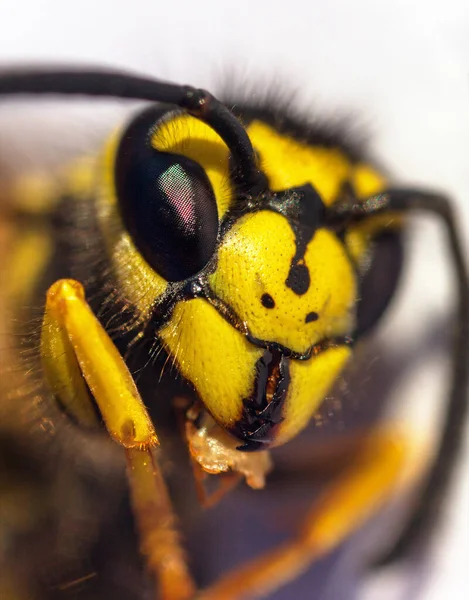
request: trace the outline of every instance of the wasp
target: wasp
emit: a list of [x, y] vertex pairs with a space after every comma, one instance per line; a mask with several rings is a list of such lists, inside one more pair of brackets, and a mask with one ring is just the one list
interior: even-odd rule
[[[16, 411], [1, 410], [12, 431], [42, 439], [57, 437], [73, 446], [74, 468], [86, 454], [89, 465], [103, 454], [107, 466], [125, 463], [131, 510], [127, 518], [154, 590], [152, 595], [167, 600], [217, 600], [267, 596], [334, 551], [416, 481], [424, 480], [400, 533], [375, 562], [384, 565], [408, 555], [434, 521], [462, 438], [468, 395], [469, 332], [468, 267], [452, 204], [446, 196], [426, 190], [398, 188], [347, 138], [319, 125], [310, 125], [274, 107], [220, 101], [206, 91], [118, 72], [71, 70], [16, 70], [0, 74], [0, 96], [75, 95], [147, 101], [147, 106], [113, 133], [97, 156], [75, 163], [55, 186], [30, 185], [23, 188], [59, 241], [51, 248], [44, 235], [29, 240], [22, 252], [10, 255], [7, 283], [12, 307], [40, 298], [39, 326], [16, 355], [34, 355], [36, 368], [27, 410], [17, 405], [26, 394], [5, 378], [2, 391]], [[297, 535], [202, 586], [190, 570], [197, 557], [187, 556], [177, 523], [194, 503], [183, 500], [195, 489], [200, 504], [213, 507], [243, 478], [250, 488], [263, 488], [269, 473], [276, 475], [272, 455], [287, 443], [290, 447], [316, 416], [349, 363], [353, 363], [370, 331], [375, 329], [395, 293], [403, 259], [401, 240], [408, 213], [427, 210], [446, 228], [449, 261], [458, 288], [453, 336], [451, 379], [438, 449], [430, 466], [422, 464], [424, 452], [412, 432], [380, 421], [337, 443], [340, 466], [315, 497]], [[26, 584], [8, 552], [4, 560], [12, 574], [6, 584], [7, 597], [63, 597], [69, 584], [51, 587], [33, 579]], [[15, 528], [7, 525], [5, 537], [13, 552], [21, 547], [18, 529], [40, 509], [29, 498]], [[17, 450], [10, 438], [5, 447], [15, 466], [36, 458], [24, 438]], [[176, 468], [165, 469], [165, 456], [183, 456], [182, 462], [191, 467], [190, 481]], [[181, 383], [176, 392], [163, 388], [164, 374]], [[108, 513], [95, 501], [96, 523]], [[40, 482], [57, 476], [35, 472]], [[11, 500], [6, 502], [8, 516], [16, 514]], [[93, 572], [78, 579], [79, 583], [100, 575]], [[106, 481], [116, 492], [121, 497], [120, 485]], [[56, 434], [60, 421], [66, 433]]]

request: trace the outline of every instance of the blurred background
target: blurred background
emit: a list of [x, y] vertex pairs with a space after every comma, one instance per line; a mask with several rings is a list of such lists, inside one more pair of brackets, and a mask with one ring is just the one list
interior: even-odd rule
[[[0, 18], [0, 67], [33, 63], [94, 64], [126, 69], [177, 82], [204, 87], [217, 94], [234, 87], [240, 96], [276, 89], [308, 114], [353, 114], [360, 125], [371, 134], [371, 146], [377, 159], [384, 164], [400, 183], [419, 185], [446, 191], [457, 204], [469, 253], [469, 4], [464, 0], [448, 0], [443, 3], [430, 0], [314, 0], [214, 2], [160, 2], [156, 0], [83, 0], [79, 2], [2, 0]], [[1, 104], [0, 110], [0, 164], [7, 177], [33, 167], [57, 165], [72, 155], [93, 147], [130, 106], [112, 102], [76, 103], [64, 110], [63, 103], [48, 103], [46, 107], [30, 101]], [[440, 227], [430, 219], [417, 217], [413, 222], [409, 262], [397, 301], [380, 329], [379, 338], [392, 345], [424, 339], [429, 323], [441, 322], [451, 311], [452, 289]], [[467, 560], [469, 553], [469, 456], [466, 444], [436, 544], [423, 575], [422, 600], [461, 599], [468, 587]], [[444, 394], [446, 354], [435, 352], [401, 382], [393, 395], [393, 407], [418, 427], [437, 427], [439, 402]], [[403, 585], [402, 573], [390, 572], [365, 580], [360, 598], [393, 600]]]

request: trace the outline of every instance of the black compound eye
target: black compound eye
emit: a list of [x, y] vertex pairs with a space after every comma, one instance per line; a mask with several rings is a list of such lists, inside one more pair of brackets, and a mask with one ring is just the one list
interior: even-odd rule
[[132, 122], [123, 136], [116, 156], [116, 191], [123, 221], [138, 250], [153, 269], [168, 281], [182, 281], [198, 273], [210, 260], [216, 248], [219, 224], [216, 200], [212, 186], [203, 168], [195, 162], [183, 156], [158, 151], [152, 147], [150, 142], [155, 123], [162, 115], [162, 110], [153, 108], [146, 111]]
[[370, 266], [360, 282], [360, 300], [357, 307], [357, 325], [354, 335], [358, 337], [367, 333], [381, 317], [395, 295], [404, 261], [402, 238], [401, 232], [392, 230], [383, 232], [376, 237], [373, 242], [372, 258]]

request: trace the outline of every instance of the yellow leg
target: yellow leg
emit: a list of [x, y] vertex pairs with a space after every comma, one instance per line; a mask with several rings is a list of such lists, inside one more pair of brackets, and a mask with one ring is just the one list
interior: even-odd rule
[[159, 591], [158, 598], [165, 600], [189, 600], [195, 596], [195, 586], [190, 576], [176, 527], [176, 520], [169, 495], [161, 472], [151, 450], [145, 451], [133, 449], [127, 449], [128, 473], [130, 484], [133, 508], [140, 534], [141, 550], [146, 559], [147, 566], [157, 577]]
[[59, 280], [48, 290], [41, 340], [41, 353], [45, 376], [53, 392], [69, 413], [83, 425], [91, 426], [97, 421], [85, 382], [93, 395], [111, 437], [125, 448], [128, 462], [128, 473], [132, 502], [140, 535], [142, 552], [147, 558], [148, 567], [157, 578], [160, 598], [164, 600], [187, 600], [194, 596], [194, 588], [174, 526], [175, 520], [165, 483], [153, 453], [158, 441], [153, 425], [138, 392], [132, 377], [119, 353], [86, 302], [82, 285], [72, 280]]
[[41, 353], [44, 371], [49, 384], [67, 410], [83, 424], [93, 425], [94, 411], [88, 399], [85, 380], [94, 397], [111, 437], [126, 448], [151, 447], [159, 443], [149, 416], [142, 402], [132, 377], [116, 348], [92, 312], [85, 300], [83, 287], [78, 282], [71, 280], [59, 280], [48, 290], [41, 339]]
[[327, 488], [309, 513], [297, 538], [233, 571], [196, 596], [198, 600], [235, 600], [264, 597], [281, 586], [294, 579], [307, 569], [311, 563], [325, 555], [337, 546], [383, 506], [395, 490], [397, 483], [400, 479], [407, 455], [408, 446], [396, 437], [396, 432], [387, 430], [374, 433], [365, 441], [352, 464]]

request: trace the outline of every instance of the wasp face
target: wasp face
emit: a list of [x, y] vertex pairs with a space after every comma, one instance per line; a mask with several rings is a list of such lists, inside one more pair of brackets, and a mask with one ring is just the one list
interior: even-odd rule
[[233, 181], [229, 149], [213, 130], [192, 116], [153, 108], [137, 118], [107, 152], [109, 179], [103, 182], [100, 206], [102, 228], [118, 285], [145, 321], [154, 320], [159, 340], [217, 422], [241, 440], [240, 450], [255, 450], [281, 444], [293, 437], [308, 423], [351, 355], [349, 339], [356, 325], [357, 273], [360, 258], [365, 254], [366, 236], [358, 231], [336, 233], [327, 227], [326, 210], [337, 199], [346, 183], [360, 194], [376, 193], [383, 184], [378, 175], [365, 165], [354, 163], [342, 151], [300, 142], [257, 119], [246, 127], [266, 179], [265, 189], [251, 193], [237, 189]]

